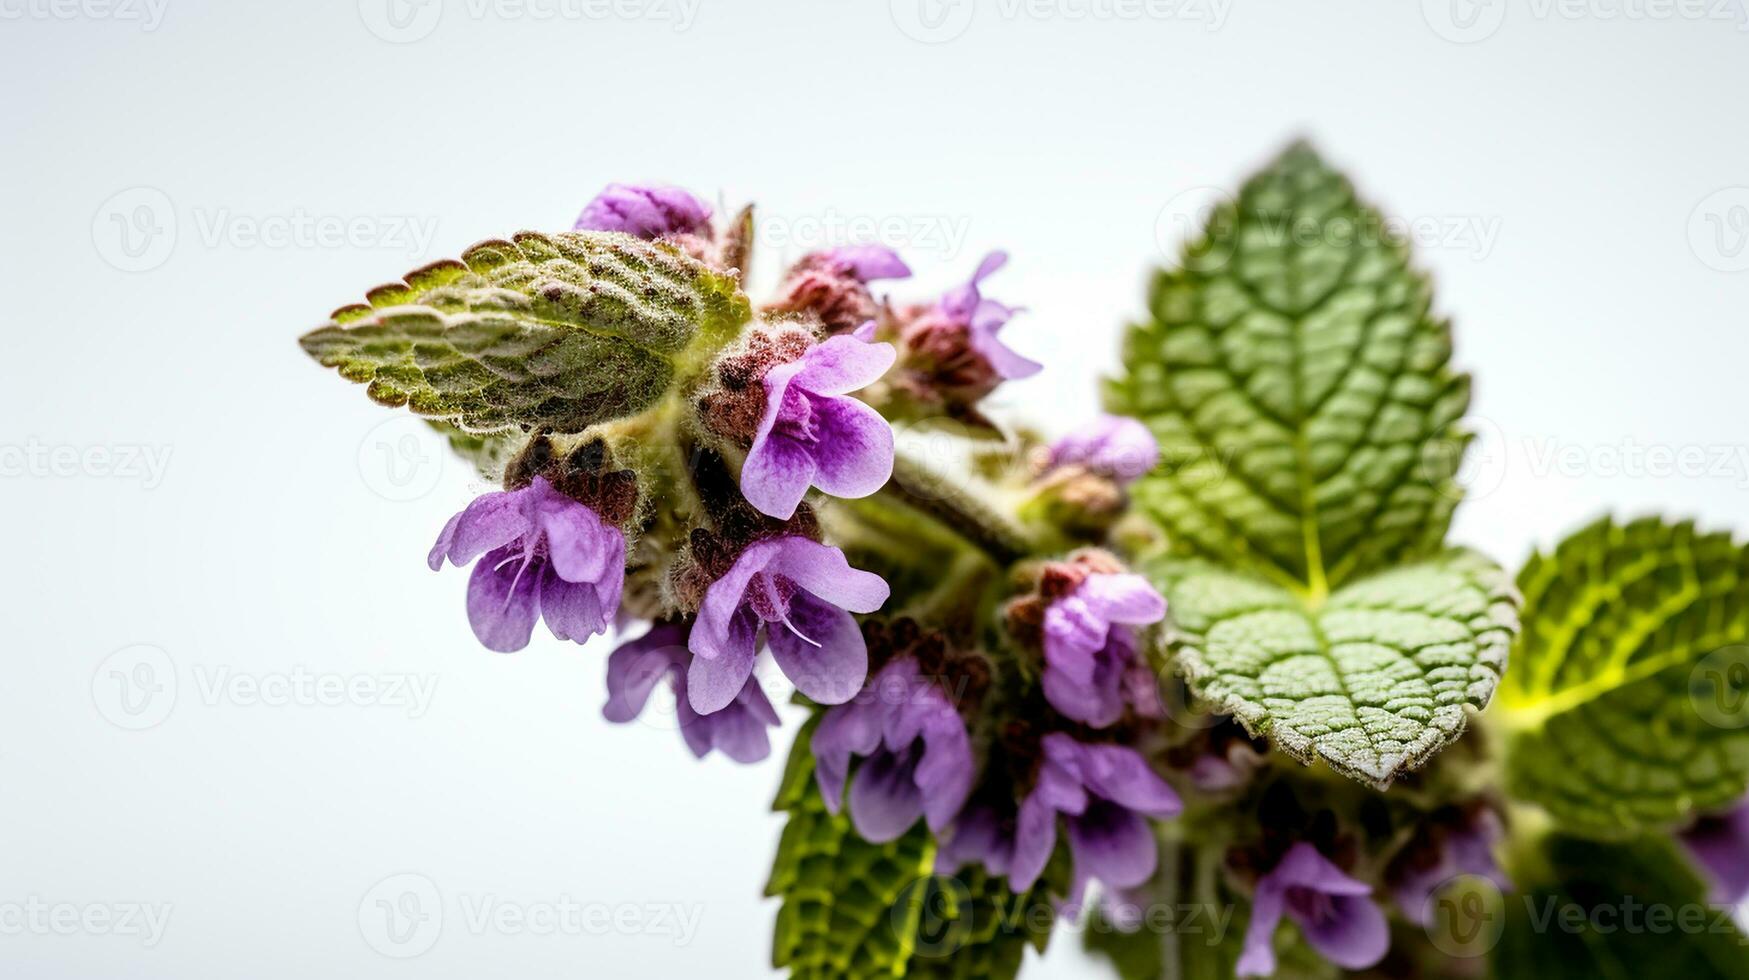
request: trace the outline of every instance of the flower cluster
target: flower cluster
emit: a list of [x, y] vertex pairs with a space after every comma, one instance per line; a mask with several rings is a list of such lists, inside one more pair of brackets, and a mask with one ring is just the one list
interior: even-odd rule
[[[619, 636], [606, 665], [606, 719], [623, 724], [643, 714], [658, 686], [671, 690], [683, 744], [700, 759], [716, 752], [743, 764], [767, 758], [780, 723], [778, 677], [812, 719], [796, 750], [824, 807], [875, 845], [928, 833], [938, 874], [978, 866], [1019, 894], [1043, 891], [1073, 908], [1143, 892], [1164, 872], [1157, 823], [1233, 805], [1290, 810], [1262, 833], [1232, 834], [1221, 871], [1251, 905], [1239, 972], [1271, 974], [1284, 921], [1329, 962], [1354, 970], [1377, 964], [1391, 943], [1387, 909], [1424, 924], [1434, 896], [1454, 876], [1479, 873], [1509, 886], [1491, 860], [1500, 820], [1486, 805], [1418, 813], [1370, 884], [1317, 790], [1309, 811], [1265, 745], [1231, 720], [1168, 707], [1154, 634], [1170, 613], [1162, 593], [1122, 560], [1112, 530], [1133, 484], [1161, 462], [1154, 434], [1139, 420], [1105, 415], [1051, 443], [1017, 436], [1020, 466], [1000, 489], [1027, 543], [991, 548], [975, 513], [903, 480], [892, 423], [939, 415], [991, 425], [977, 405], [1001, 384], [1042, 370], [1001, 336], [1019, 310], [984, 296], [985, 282], [1007, 262], [1002, 251], [985, 256], [967, 282], [928, 302], [896, 302], [874, 289], [912, 272], [893, 250], [858, 244], [804, 255], [746, 327], [677, 381], [666, 399], [642, 415], [575, 433], [529, 432], [506, 470], [504, 489], [482, 495], [449, 521], [429, 555], [431, 567], [473, 564], [466, 613], [481, 644], [500, 652], [526, 647], [538, 619], [559, 639], [583, 642], [612, 628]], [[585, 208], [575, 227], [657, 241], [738, 277], [746, 267], [746, 216], [719, 229], [707, 204], [680, 189], [613, 184]], [[1690, 846], [1709, 864], [1737, 860], [1743, 835], [1708, 824], [1689, 833]]]

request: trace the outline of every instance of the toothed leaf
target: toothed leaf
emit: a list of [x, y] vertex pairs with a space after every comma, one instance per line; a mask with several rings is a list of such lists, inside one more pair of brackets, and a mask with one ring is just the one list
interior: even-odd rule
[[1551, 553], [1535, 555], [1518, 578], [1527, 606], [1511, 675], [1501, 691], [1501, 723], [1510, 731], [1508, 779], [1513, 794], [1541, 804], [1570, 832], [1615, 838], [1673, 825], [1693, 812], [1729, 806], [1749, 789], [1749, 547], [1724, 534], [1699, 532], [1693, 525], [1648, 518], [1625, 524], [1603, 519], [1571, 536]]
[[1556, 834], [1542, 843], [1539, 857], [1552, 881], [1519, 894], [1487, 896], [1501, 901], [1480, 904], [1457, 902], [1448, 912], [1454, 940], [1466, 944], [1493, 940], [1488, 975], [1499, 980], [1533, 977], [1542, 980], [1594, 980], [1601, 977], [1680, 977], [1698, 980], [1742, 980], [1749, 977], [1749, 941], [1734, 923], [1730, 905], [1708, 905], [1707, 887], [1670, 838], [1651, 834], [1617, 846]]
[[307, 354], [351, 380], [367, 384], [371, 399], [481, 432], [517, 427], [570, 432], [641, 411], [661, 397], [675, 379], [750, 318], [750, 308], [732, 276], [716, 272], [667, 245], [611, 233], [569, 232], [544, 235], [524, 231], [509, 241], [487, 241], [471, 247], [459, 261], [440, 262], [409, 273], [404, 281], [372, 289], [365, 303], [336, 310], [330, 322], [300, 339]]
[[1054, 923], [1054, 915], [1041, 891], [1015, 896], [1004, 881], [970, 868], [951, 877], [933, 874], [935, 845], [922, 823], [892, 843], [871, 844], [857, 835], [845, 813], [829, 814], [815, 782], [808, 745], [816, 720], [801, 730], [785, 769], [775, 807], [788, 815], [765, 894], [782, 898], [774, 933], [773, 964], [799, 980], [911, 977], [1011, 980], [1018, 972], [1027, 942], [1044, 945], [1041, 933]]
[[1383, 788], [1399, 775], [1419, 767], [1464, 731], [1467, 709], [1486, 706], [1500, 678], [1516, 623], [1515, 594], [1507, 577], [1494, 563], [1473, 552], [1459, 550], [1353, 581], [1317, 603], [1263, 578], [1194, 561], [1159, 560], [1147, 569], [1169, 600], [1167, 639], [1175, 664], [1196, 694], [1215, 711], [1233, 715], [1253, 733], [1267, 736], [1278, 749], [1305, 763], [1321, 760], [1349, 777]]
[[1217, 206], [1204, 232], [1186, 247], [1179, 268], [1159, 273], [1151, 288], [1148, 317], [1126, 335], [1124, 373], [1107, 387], [1110, 408], [1146, 421], [1162, 446], [1162, 463], [1132, 488], [1137, 508], [1162, 526], [1177, 553], [1256, 569], [1280, 580], [1323, 587], [1439, 551], [1460, 491], [1453, 480], [1467, 439], [1456, 427], [1469, 402], [1469, 379], [1450, 369], [1450, 326], [1430, 313], [1430, 286], [1410, 264], [1406, 246], [1379, 232], [1383, 218], [1356, 199], [1350, 184], [1305, 146], [1295, 146], [1245, 184], [1236, 199]]

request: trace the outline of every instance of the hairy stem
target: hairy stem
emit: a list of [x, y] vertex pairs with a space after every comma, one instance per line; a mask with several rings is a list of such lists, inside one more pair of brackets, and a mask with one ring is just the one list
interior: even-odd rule
[[999, 564], [1010, 564], [1038, 551], [1039, 544], [1021, 523], [984, 501], [966, 479], [947, 475], [901, 452], [896, 454], [892, 480], [882, 492], [890, 494], [912, 508], [930, 516], [987, 554]]

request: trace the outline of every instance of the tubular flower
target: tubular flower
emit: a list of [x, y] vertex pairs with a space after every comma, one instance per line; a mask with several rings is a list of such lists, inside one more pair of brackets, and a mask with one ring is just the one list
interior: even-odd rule
[[528, 645], [536, 618], [543, 618], [556, 638], [581, 641], [608, 628], [620, 603], [625, 576], [626, 542], [621, 530], [604, 522], [593, 509], [555, 490], [543, 477], [535, 477], [525, 489], [486, 493], [450, 519], [428, 555], [428, 565], [438, 571], [446, 558], [459, 568], [485, 555], [475, 566], [468, 586], [467, 607], [470, 624], [482, 644], [496, 652], [513, 652]]
[[916, 661], [906, 658], [890, 661], [858, 696], [827, 711], [812, 738], [811, 748], [816, 760], [816, 776], [828, 809], [836, 813], [841, 806], [851, 758], [863, 758], [850, 785], [849, 805], [852, 822], [862, 837], [877, 844], [896, 839], [923, 816], [931, 829], [939, 832], [959, 812], [971, 791], [975, 770], [967, 730], [958, 710], [938, 684], [921, 675]]
[[1749, 799], [1726, 813], [1702, 817], [1678, 837], [1711, 882], [1711, 901], [1721, 904], [1740, 904], [1749, 894]]
[[1493, 845], [1504, 835], [1499, 819], [1491, 809], [1481, 809], [1457, 820], [1435, 823], [1421, 839], [1412, 843], [1403, 857], [1396, 861], [1387, 876], [1395, 903], [1406, 917], [1426, 927], [1434, 922], [1433, 900], [1438, 890], [1451, 879], [1467, 875], [1485, 877], [1504, 890], [1511, 885], [1493, 858]]
[[846, 395], [879, 379], [893, 363], [896, 353], [888, 343], [869, 343], [851, 336], [838, 336], [807, 349], [798, 359], [772, 366], [764, 376], [765, 407], [742, 470], [741, 486], [744, 497], [765, 515], [789, 520], [811, 484], [834, 496], [853, 498], [870, 495], [884, 485], [892, 473], [894, 445], [891, 427], [873, 408]]
[[1381, 909], [1370, 900], [1371, 887], [1347, 875], [1304, 840], [1293, 845], [1274, 868], [1258, 881], [1241, 956], [1236, 966], [1237, 975], [1269, 976], [1277, 969], [1272, 935], [1284, 913], [1298, 924], [1307, 943], [1333, 964], [1348, 970], [1366, 969], [1381, 960], [1390, 946], [1389, 926]]
[[1133, 418], [1103, 414], [1093, 423], [1067, 435], [1051, 444], [1047, 466], [1052, 469], [1073, 465], [1079, 466], [1126, 486], [1154, 468], [1160, 457], [1158, 443], [1145, 425]]
[[607, 682], [609, 697], [602, 714], [613, 723], [626, 723], [640, 716], [656, 683], [666, 678], [676, 698], [676, 721], [686, 744], [696, 757], [703, 758], [714, 748], [739, 763], [763, 761], [771, 752], [767, 728], [777, 727], [781, 721], [756, 679], [750, 676], [732, 702], [714, 713], [701, 715], [692, 708], [687, 691], [687, 672], [693, 656], [687, 649], [688, 627], [680, 623], [660, 623], [638, 638], [622, 643], [608, 659]]
[[981, 389], [978, 393], [987, 392], [997, 381], [1026, 378], [1042, 371], [1042, 365], [1018, 354], [1000, 340], [998, 333], [1019, 310], [981, 296], [981, 282], [1007, 263], [1007, 254], [998, 250], [985, 256], [969, 282], [945, 293], [934, 307], [926, 309], [901, 330], [908, 346], [936, 362], [936, 373], [960, 378], [962, 387]]
[[753, 670], [761, 628], [777, 664], [802, 693], [819, 704], [843, 704], [859, 691], [867, 675], [867, 644], [851, 612], [868, 613], [879, 609], [890, 594], [881, 576], [851, 568], [840, 550], [798, 535], [761, 540], [743, 550], [728, 572], [708, 586], [687, 645], [695, 655], [688, 672], [688, 696], [693, 710], [704, 715], [723, 709], [739, 695]]
[[1172, 817], [1182, 810], [1178, 795], [1150, 767], [1138, 751], [1123, 745], [1082, 743], [1063, 733], [1050, 733], [1041, 740], [1042, 759], [1035, 786], [1019, 806], [1009, 870], [1011, 885], [1017, 893], [1030, 889], [1044, 869], [1055, 846], [1058, 816], [1065, 817], [1074, 867], [1070, 901], [1077, 903], [1090, 879], [1116, 889], [1137, 887], [1153, 875], [1158, 859], [1156, 839], [1145, 817]]
[[[1122, 716], [1127, 693], [1146, 692], [1147, 684], [1137, 684], [1134, 675], [1139, 663], [1133, 626], [1160, 622], [1166, 611], [1165, 599], [1140, 575], [1091, 573], [1074, 591], [1053, 602], [1045, 612], [1043, 631], [1045, 666], [1042, 685], [1047, 699], [1061, 714], [1094, 727], [1110, 726]], [[1158, 704], [1156, 691], [1146, 708]]]
[[623, 232], [645, 240], [677, 235], [710, 234], [711, 209], [695, 196], [681, 189], [656, 185], [636, 185], [615, 183], [609, 185], [585, 206], [574, 225], [575, 230]]

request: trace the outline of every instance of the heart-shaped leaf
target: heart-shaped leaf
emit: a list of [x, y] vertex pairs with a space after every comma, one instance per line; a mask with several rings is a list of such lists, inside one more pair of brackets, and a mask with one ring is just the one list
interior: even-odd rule
[[1301, 762], [1324, 761], [1337, 771], [1382, 788], [1400, 774], [1416, 768], [1463, 733], [1467, 710], [1485, 707], [1500, 679], [1516, 624], [1516, 595], [1507, 576], [1494, 563], [1474, 552], [1459, 550], [1358, 579], [1320, 600], [1252, 575], [1193, 561], [1159, 560], [1147, 570], [1169, 600], [1168, 643], [1175, 663], [1199, 698], [1215, 711], [1229, 714]]

